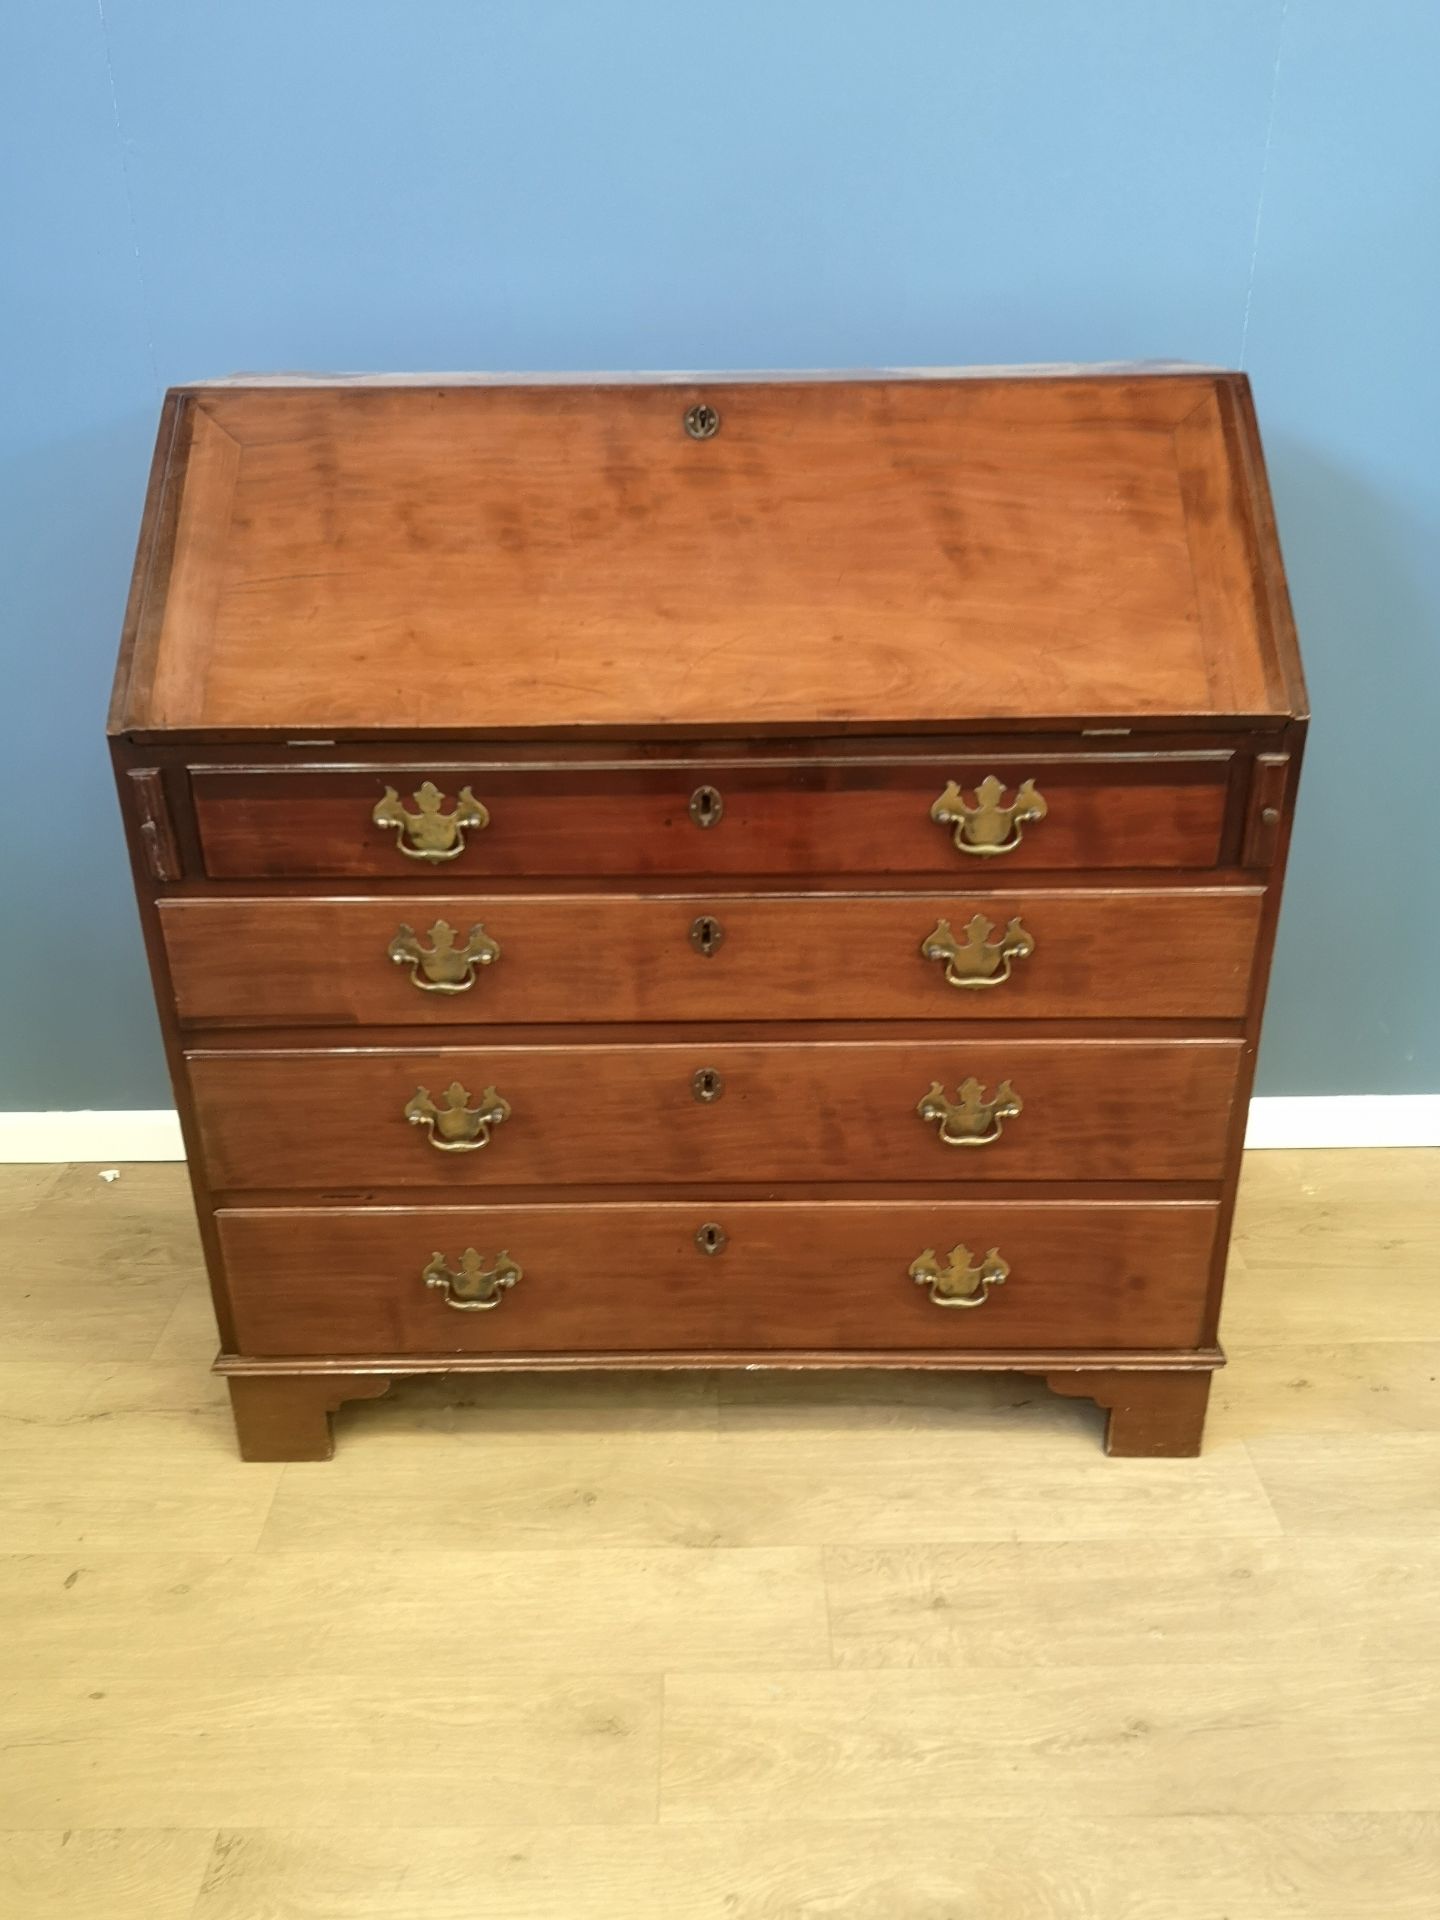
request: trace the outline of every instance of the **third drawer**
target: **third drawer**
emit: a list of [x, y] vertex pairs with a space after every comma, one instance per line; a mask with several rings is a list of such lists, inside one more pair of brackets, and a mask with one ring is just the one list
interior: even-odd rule
[[1242, 1044], [1227, 1040], [985, 1040], [599, 1045], [197, 1051], [188, 1056], [191, 1090], [210, 1183], [215, 1190], [595, 1185], [1026, 1181], [1215, 1180], [1221, 1178]]

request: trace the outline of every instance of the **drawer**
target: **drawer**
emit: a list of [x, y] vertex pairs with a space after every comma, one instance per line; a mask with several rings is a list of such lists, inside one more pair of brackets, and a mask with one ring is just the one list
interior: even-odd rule
[[[346, 769], [192, 769], [192, 789], [206, 872], [214, 878], [377, 877], [406, 879], [623, 875], [916, 874], [984, 870], [1209, 868], [1220, 858], [1233, 755], [1206, 753], [813, 761], [699, 761], [653, 765], [456, 765]], [[952, 822], [931, 818], [954, 782]], [[1019, 799], [1028, 781], [1036, 798]]]
[[1223, 1041], [988, 1040], [915, 1042], [447, 1047], [426, 1050], [206, 1051], [189, 1055], [190, 1082], [211, 1186], [214, 1190], [504, 1186], [1106, 1180], [1219, 1179], [1242, 1043]]
[[1100, 893], [1029, 890], [984, 894], [638, 898], [439, 894], [371, 899], [171, 899], [161, 903], [160, 917], [180, 1018], [189, 1025], [469, 1025], [579, 1022], [1244, 1017], [1263, 891], [1213, 888]]
[[[342, 1355], [915, 1350], [940, 1352], [1036, 1348], [1155, 1349], [1199, 1343], [1217, 1210], [1212, 1204], [881, 1203], [745, 1204], [717, 1200], [681, 1205], [404, 1210], [221, 1210], [217, 1218], [239, 1343], [251, 1355]], [[977, 1301], [959, 1309], [937, 1305], [931, 1294]]]

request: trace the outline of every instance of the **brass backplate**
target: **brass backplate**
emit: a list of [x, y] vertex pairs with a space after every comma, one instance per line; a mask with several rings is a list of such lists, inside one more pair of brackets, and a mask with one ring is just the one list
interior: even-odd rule
[[1030, 777], [1024, 780], [1016, 790], [1015, 799], [1008, 806], [1004, 804], [1005, 785], [993, 774], [982, 779], [973, 804], [965, 800], [957, 782], [951, 781], [929, 810], [934, 821], [953, 829], [953, 842], [958, 850], [980, 857], [997, 856], [1011, 851], [1020, 845], [1024, 826], [1044, 820], [1049, 808]]
[[942, 1266], [934, 1248], [928, 1248], [909, 1266], [909, 1275], [917, 1284], [928, 1286], [930, 1303], [945, 1308], [968, 1309], [984, 1305], [991, 1288], [1003, 1284], [1011, 1269], [993, 1246], [978, 1265], [974, 1264], [969, 1247], [958, 1245], [952, 1249], [947, 1260]]

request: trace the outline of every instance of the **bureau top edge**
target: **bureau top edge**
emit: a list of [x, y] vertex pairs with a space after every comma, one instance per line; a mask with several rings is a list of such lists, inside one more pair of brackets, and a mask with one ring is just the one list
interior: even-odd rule
[[1243, 375], [1197, 369], [962, 374], [519, 380], [249, 378], [172, 390], [162, 412], [110, 715], [111, 734], [142, 739], [653, 737], [1202, 728], [1274, 729], [1308, 711], [1248, 383]]
[[827, 764], [968, 761], [1021, 757], [1030, 762], [1226, 760], [1247, 755], [1301, 750], [1309, 721], [1281, 716], [1251, 716], [1198, 723], [1065, 725], [1053, 717], [1024, 726], [933, 723], [892, 730], [787, 727], [782, 729], [695, 727], [552, 729], [334, 729], [325, 734], [296, 728], [236, 730], [110, 730], [112, 757], [121, 765], [182, 766], [191, 769], [378, 767], [390, 763], [456, 770], [485, 763], [601, 767], [801, 762]]
[[851, 383], [864, 382], [1095, 378], [1139, 375], [1185, 377], [1226, 371], [1216, 363], [1161, 359], [1088, 363], [1074, 362], [793, 369], [739, 369], [545, 370], [541, 369], [392, 371], [295, 370], [247, 371], [177, 383], [171, 393], [203, 393], [213, 389], [339, 387], [428, 388], [466, 386], [673, 386], [702, 381], [735, 385]]

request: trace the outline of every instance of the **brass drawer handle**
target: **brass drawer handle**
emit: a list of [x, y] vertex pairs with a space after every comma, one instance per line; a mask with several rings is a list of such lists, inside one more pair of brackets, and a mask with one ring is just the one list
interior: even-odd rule
[[1001, 1083], [993, 1099], [985, 1100], [983, 1083], [968, 1077], [958, 1089], [958, 1102], [952, 1102], [945, 1096], [942, 1084], [936, 1081], [918, 1105], [917, 1112], [924, 1122], [938, 1123], [940, 1140], [947, 1146], [968, 1147], [992, 1144], [1000, 1138], [1004, 1120], [1019, 1115], [1023, 1104], [1007, 1079]]
[[1043, 820], [1048, 810], [1046, 803], [1029, 777], [1021, 783], [1010, 806], [1001, 805], [1006, 787], [995, 775], [986, 776], [976, 790], [976, 804], [966, 803], [957, 782], [951, 781], [929, 811], [933, 821], [952, 828], [955, 848], [975, 856], [988, 857], [1011, 852], [1021, 844], [1023, 826]]
[[476, 983], [476, 969], [492, 965], [500, 956], [501, 948], [479, 922], [471, 928], [463, 946], [458, 944], [455, 929], [443, 919], [437, 920], [427, 932], [431, 947], [426, 950], [412, 927], [402, 923], [387, 950], [390, 961], [410, 968], [411, 983], [419, 990], [443, 994], [457, 994], [468, 990]]
[[1010, 979], [1012, 962], [1029, 957], [1034, 952], [1035, 940], [1022, 926], [1019, 917], [1011, 918], [999, 941], [991, 940], [995, 924], [978, 912], [966, 924], [964, 941], [956, 939], [949, 921], [942, 918], [921, 943], [921, 953], [927, 960], [944, 963], [946, 983], [958, 989], [985, 989], [995, 987]]
[[443, 793], [427, 779], [412, 796], [419, 810], [413, 814], [403, 806], [395, 789], [388, 786], [371, 814], [375, 825], [396, 830], [396, 845], [404, 856], [432, 863], [454, 860], [465, 850], [465, 830], [481, 830], [489, 824], [490, 814], [468, 785], [460, 789], [454, 811], [442, 813]]
[[445, 1090], [437, 1104], [425, 1087], [419, 1088], [404, 1109], [404, 1116], [410, 1124], [425, 1127], [430, 1146], [444, 1152], [467, 1152], [481, 1149], [489, 1144], [492, 1129], [511, 1117], [511, 1108], [492, 1085], [486, 1088], [476, 1107], [470, 1108], [468, 1091], [457, 1080]]
[[523, 1277], [523, 1269], [502, 1249], [493, 1268], [484, 1268], [482, 1256], [472, 1246], [462, 1253], [458, 1273], [448, 1267], [442, 1253], [436, 1252], [422, 1271], [421, 1277], [427, 1287], [439, 1290], [447, 1306], [464, 1311], [487, 1311], [500, 1305], [504, 1294]]
[[978, 1266], [973, 1265], [971, 1252], [965, 1245], [959, 1245], [952, 1249], [945, 1266], [940, 1265], [935, 1249], [927, 1248], [908, 1268], [909, 1276], [918, 1284], [929, 1288], [929, 1301], [937, 1307], [963, 1309], [980, 1307], [986, 1302], [993, 1287], [1003, 1284], [1011, 1271], [996, 1248], [991, 1248]]

